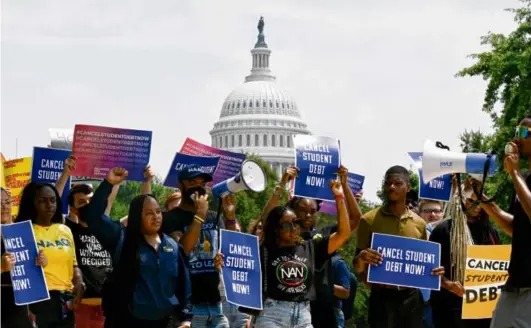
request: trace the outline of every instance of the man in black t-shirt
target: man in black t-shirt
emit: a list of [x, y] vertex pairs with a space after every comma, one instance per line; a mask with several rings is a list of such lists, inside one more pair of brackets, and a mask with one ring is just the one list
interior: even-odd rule
[[512, 247], [509, 270], [509, 277], [500, 297], [490, 326], [495, 328], [516, 327], [527, 327], [531, 322], [531, 176], [528, 171], [526, 177], [522, 174], [519, 163], [520, 157], [526, 158], [529, 170], [531, 167], [531, 115], [529, 115], [520, 122], [516, 129], [515, 139], [507, 144], [505, 151], [504, 167], [514, 183], [516, 194], [511, 211], [513, 215], [506, 213], [493, 203], [484, 203], [480, 205], [498, 224], [503, 231], [512, 236]]
[[163, 232], [170, 235], [178, 230], [184, 234], [178, 241], [182, 244], [189, 261], [192, 290], [191, 302], [193, 306], [193, 314], [192, 327], [205, 328], [229, 328], [229, 323], [222, 311], [222, 300], [219, 289], [220, 279], [220, 273], [214, 266], [214, 258], [219, 250], [219, 229], [224, 228], [230, 230], [239, 230], [239, 225], [235, 216], [236, 205], [234, 197], [230, 196], [222, 198], [223, 215], [212, 210], [202, 214], [203, 209], [195, 208], [193, 198], [206, 195], [206, 184], [212, 180], [212, 175], [196, 170], [192, 167], [186, 167], [179, 174], [179, 188], [182, 192], [182, 198], [179, 208], [173, 210], [173, 215], [164, 217], [162, 228]]
[[77, 210], [89, 203], [93, 195], [93, 188], [89, 185], [83, 184], [79, 184], [71, 187], [68, 197], [68, 202], [70, 210], [70, 215], [66, 218], [65, 223], [71, 230], [73, 235], [78, 265], [83, 274], [84, 282], [86, 286], [84, 295], [80, 305], [76, 310], [76, 327], [80, 328], [87, 327], [103, 327], [104, 321], [103, 311], [101, 306], [102, 302], [102, 288], [107, 275], [112, 272], [113, 267], [111, 254], [106, 251], [95, 236], [90, 232], [87, 224], [78, 218], [77, 214]]

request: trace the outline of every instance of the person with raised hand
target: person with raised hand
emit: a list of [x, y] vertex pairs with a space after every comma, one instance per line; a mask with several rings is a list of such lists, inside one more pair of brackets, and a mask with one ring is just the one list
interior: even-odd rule
[[264, 233], [261, 245], [261, 258], [263, 273], [264, 297], [265, 297], [264, 308], [255, 318], [255, 328], [271, 328], [296, 327], [305, 328], [312, 327], [312, 317], [310, 311], [310, 301], [317, 299], [316, 288], [319, 283], [315, 278], [315, 273], [332, 254], [348, 240], [350, 233], [349, 219], [343, 190], [340, 181], [330, 181], [329, 185], [335, 197], [337, 209], [337, 232], [317, 238], [306, 240], [301, 239], [300, 230], [303, 222], [295, 213], [295, 211], [287, 206], [276, 207], [270, 211], [264, 225]]
[[172, 317], [178, 317], [181, 328], [189, 327], [192, 315], [189, 302], [190, 292], [190, 283], [188, 270], [183, 252], [178, 243], [161, 231], [163, 218], [162, 211], [156, 199], [151, 195], [141, 195], [134, 198], [129, 209], [127, 228], [116, 221], [112, 221], [103, 214], [107, 198], [113, 187], [124, 181], [128, 174], [127, 169], [115, 168], [109, 171], [108, 175], [95, 192], [90, 204], [78, 209], [79, 215], [88, 225], [90, 230], [113, 257], [114, 270], [108, 278], [103, 289], [103, 308], [106, 316], [105, 327], [110, 328], [127, 326], [157, 328], [165, 328]]
[[52, 184], [31, 182], [24, 188], [20, 202], [17, 221], [32, 221], [33, 229], [38, 248], [43, 252], [47, 259], [47, 263], [44, 267], [44, 273], [50, 296], [49, 300], [31, 304], [30, 309], [35, 316], [37, 327], [75, 327], [75, 310], [79, 304], [85, 290], [82, 273], [78, 266], [72, 232], [63, 222], [63, 216], [61, 210], [61, 198]]

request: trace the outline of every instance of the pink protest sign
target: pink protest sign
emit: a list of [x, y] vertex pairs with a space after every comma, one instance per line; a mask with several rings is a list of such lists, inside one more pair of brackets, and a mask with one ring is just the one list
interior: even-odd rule
[[246, 155], [242, 153], [237, 153], [224, 150], [208, 146], [189, 138], [187, 138], [180, 151], [180, 153], [197, 156], [220, 157], [217, 168], [213, 176], [212, 184], [216, 184], [232, 177], [240, 173], [241, 165], [246, 160]]
[[143, 181], [143, 173], [146, 166], [149, 162], [152, 136], [152, 131], [136, 130], [86, 125], [75, 125], [73, 145], [73, 154], [77, 157], [76, 164], [76, 170], [72, 173], [78, 176], [83, 176], [102, 179], [105, 178], [109, 170], [115, 167], [126, 168], [129, 172], [128, 180]]

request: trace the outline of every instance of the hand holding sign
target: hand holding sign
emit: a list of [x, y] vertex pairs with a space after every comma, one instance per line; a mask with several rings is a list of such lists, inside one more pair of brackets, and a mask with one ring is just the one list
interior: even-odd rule
[[214, 260], [214, 266], [219, 272], [222, 269], [223, 265], [224, 257], [222, 253], [218, 252], [215, 257]]
[[13, 268], [16, 262], [15, 256], [11, 253], [7, 252], [3, 254], [1, 258], [1, 271], [4, 272], [10, 272]]
[[459, 297], [463, 297], [464, 295], [465, 290], [463, 286], [462, 286], [460, 282], [448, 281], [446, 281], [443, 285], [444, 289], [445, 287], [446, 289]]
[[348, 170], [345, 166], [341, 165], [337, 173], [340, 179], [340, 181], [343, 187], [346, 188], [348, 187]]
[[128, 175], [128, 171], [122, 168], [114, 168], [109, 171], [109, 172], [106, 178], [107, 182], [109, 182], [112, 186], [117, 185], [121, 183], [126, 179]]
[[299, 170], [298, 168], [294, 166], [291, 166], [287, 168], [285, 173], [283, 175], [280, 183], [281, 185], [285, 185], [289, 183], [290, 181], [295, 179], [297, 177]]
[[342, 197], [344, 196], [344, 193], [341, 182], [336, 180], [330, 180], [329, 183], [329, 185], [333, 194], [335, 198]]
[[144, 174], [145, 182], [151, 182], [155, 176], [155, 174], [150, 165], [147, 165], [144, 171]]
[[379, 253], [372, 249], [369, 248], [362, 250], [358, 256], [364, 263], [371, 265], [377, 266], [383, 263], [383, 256]]
[[64, 168], [63, 173], [69, 176], [70, 176], [72, 171], [74, 171], [76, 167], [76, 157], [77, 156], [71, 155], [65, 160], [64, 164]]

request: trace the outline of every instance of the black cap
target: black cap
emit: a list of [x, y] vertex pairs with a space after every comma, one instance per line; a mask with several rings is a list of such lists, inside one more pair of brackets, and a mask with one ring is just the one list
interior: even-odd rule
[[213, 180], [212, 175], [208, 173], [205, 173], [201, 168], [193, 166], [187, 166], [180, 172], [178, 180], [181, 182], [184, 180], [189, 180], [198, 177], [203, 177], [205, 181], [205, 182], [209, 182]]

